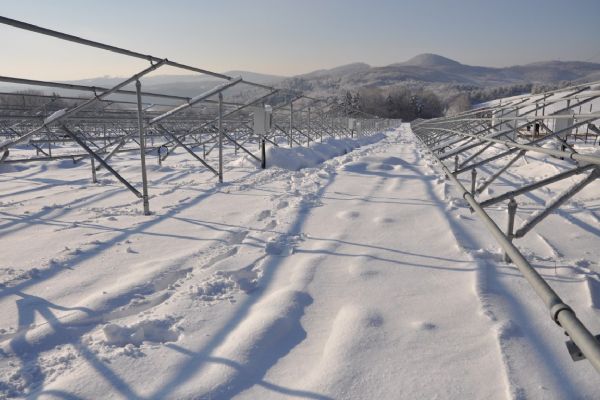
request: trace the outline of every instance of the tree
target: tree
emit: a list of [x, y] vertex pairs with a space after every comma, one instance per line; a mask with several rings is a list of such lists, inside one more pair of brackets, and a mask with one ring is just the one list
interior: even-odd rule
[[471, 103], [470, 98], [467, 93], [459, 93], [447, 101], [447, 107], [445, 113], [448, 116], [453, 116], [458, 114], [471, 108]]
[[353, 97], [351, 92], [350, 91], [346, 91], [346, 95], [345, 96], [343, 105], [344, 107], [344, 114], [346, 115], [350, 115], [352, 114], [353, 104]]

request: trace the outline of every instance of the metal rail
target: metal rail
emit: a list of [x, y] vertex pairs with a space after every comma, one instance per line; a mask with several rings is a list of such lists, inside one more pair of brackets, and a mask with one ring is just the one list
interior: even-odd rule
[[[591, 112], [583, 113], [569, 111], [600, 97], [598, 92], [590, 89], [593, 85], [586, 84], [534, 96], [528, 95], [520, 97], [508, 104], [492, 104], [485, 107], [469, 111], [454, 117], [415, 121], [412, 125], [414, 133], [425, 149], [440, 166], [453, 185], [505, 252], [505, 259], [515, 265], [547, 308], [553, 321], [563, 328], [572, 341], [566, 345], [574, 361], [580, 359], [579, 351], [600, 374], [600, 343], [577, 317], [572, 309], [557, 294], [521, 253], [512, 241], [523, 236], [550, 214], [588, 185], [598, 182], [600, 175], [600, 156], [581, 153], [577, 139], [581, 127], [594, 126], [600, 118], [600, 114]], [[573, 164], [571, 168], [547, 178], [514, 189], [480, 202], [475, 199], [494, 181], [509, 171], [527, 153], [545, 155], [561, 159], [565, 165]], [[584, 173], [592, 170], [586, 177], [566, 190], [533, 215], [513, 234], [513, 227], [517, 206], [516, 197], [556, 182]], [[508, 230], [505, 234], [486, 212], [484, 208], [507, 200], [509, 213]], [[467, 189], [459, 178], [460, 174], [471, 170], [471, 189]], [[489, 175], [477, 188], [477, 172], [484, 166], [492, 167], [485, 170]], [[512, 154], [516, 154], [501, 166], [493, 163]], [[541, 145], [554, 141], [561, 149], [548, 148]], [[452, 170], [443, 161], [454, 157]], [[498, 130], [501, 124], [509, 124], [508, 129]], [[544, 133], [538, 132], [537, 122]], [[529, 115], [534, 110], [535, 116]]]

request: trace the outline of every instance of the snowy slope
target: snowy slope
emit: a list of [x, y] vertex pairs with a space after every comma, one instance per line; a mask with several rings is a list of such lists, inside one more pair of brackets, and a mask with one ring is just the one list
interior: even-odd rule
[[[284, 398], [335, 399], [594, 398], [600, 388], [598, 377], [587, 362], [572, 363], [564, 348], [564, 338], [515, 269], [503, 263], [497, 247], [420, 150], [407, 124], [381, 140], [317, 165], [320, 156], [303, 151], [286, 166], [313, 166], [296, 171], [273, 167], [261, 172], [248, 160], [228, 154], [227, 183], [221, 185], [183, 154], [171, 156], [165, 165], [150, 170], [152, 216], [142, 216], [138, 202], [109, 175], [102, 175], [99, 185], [90, 184], [89, 168], [54, 163], [2, 170], [0, 196], [0, 237], [3, 257], [0, 261], [0, 397], [177, 399], [272, 399]], [[596, 212], [573, 217], [589, 219], [590, 230], [564, 229], [564, 235], [577, 235], [578, 254], [588, 253], [573, 270], [569, 251], [575, 245], [563, 238], [552, 244], [540, 234], [520, 243], [590, 327], [600, 331], [597, 315], [598, 221]], [[119, 170], [135, 180], [140, 174], [133, 159], [120, 161]], [[590, 187], [580, 197], [597, 209], [600, 192]], [[551, 269], [543, 263], [558, 252], [564, 264]], [[552, 226], [565, 226], [563, 213]]]

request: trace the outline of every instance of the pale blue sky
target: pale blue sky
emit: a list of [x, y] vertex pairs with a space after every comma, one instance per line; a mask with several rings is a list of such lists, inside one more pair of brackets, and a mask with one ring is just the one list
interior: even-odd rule
[[[0, 15], [142, 52], [217, 71], [240, 70], [289, 75], [360, 61], [378, 66], [403, 61], [419, 53], [437, 53], [471, 65], [505, 66], [552, 59], [600, 61], [600, 0], [496, 0], [421, 0], [417, 1], [387, 0], [206, 0], [0, 0]], [[110, 75], [127, 76], [146, 65], [142, 62], [50, 38], [0, 25], [1, 75], [61, 80]]]

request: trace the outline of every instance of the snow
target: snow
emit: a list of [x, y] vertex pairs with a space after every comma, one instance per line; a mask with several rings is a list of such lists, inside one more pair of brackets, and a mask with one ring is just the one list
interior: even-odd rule
[[325, 139], [322, 143], [314, 144], [310, 148], [302, 147], [285, 148], [283, 147], [272, 147], [268, 149], [266, 157], [268, 166], [273, 166], [290, 170], [299, 170], [305, 168], [317, 166], [325, 161], [337, 156], [343, 155], [361, 146], [374, 143], [382, 139], [384, 134], [375, 134], [375, 135], [360, 137], [356, 139]]
[[171, 329], [172, 325], [170, 319], [162, 320], [155, 319], [151, 320], [145, 320], [130, 326], [120, 326], [116, 324], [110, 323], [104, 326], [102, 330], [105, 336], [105, 344], [124, 347], [130, 344], [138, 346], [145, 342], [152, 342], [159, 343], [172, 342], [177, 340], [179, 336], [178, 332]]
[[[144, 216], [139, 201], [106, 171], [98, 171], [99, 184], [92, 184], [89, 164], [58, 163], [28, 164], [26, 168], [0, 167], [0, 239], [3, 247], [0, 265], [0, 397], [178, 399], [334, 399], [495, 398], [594, 399], [600, 387], [595, 370], [585, 361], [573, 363], [565, 349], [565, 337], [516, 269], [503, 261], [499, 247], [417, 144], [408, 124], [395, 131], [357, 140], [331, 140], [306, 148], [268, 148], [269, 168], [263, 171], [242, 154], [226, 153], [226, 184], [218, 184], [214, 176], [183, 152], [175, 152], [160, 166], [148, 157], [152, 216]], [[593, 332], [599, 332], [600, 276], [598, 236], [600, 189], [593, 183], [515, 243]], [[553, 159], [545, 170], [533, 154], [508, 171], [513, 182], [500, 178], [481, 197], [510, 190], [516, 181], [529, 181], [564, 170], [566, 162]], [[517, 226], [579, 178], [575, 177], [518, 199]], [[139, 187], [138, 161], [134, 154], [113, 159], [118, 171]], [[505, 222], [505, 207], [489, 209], [502, 227]], [[494, 173], [495, 165], [480, 174]]]
[[66, 114], [67, 109], [65, 108], [66, 109], [61, 109], [56, 111], [49, 116], [44, 120], [44, 125], [47, 125], [53, 122], [62, 117]]

